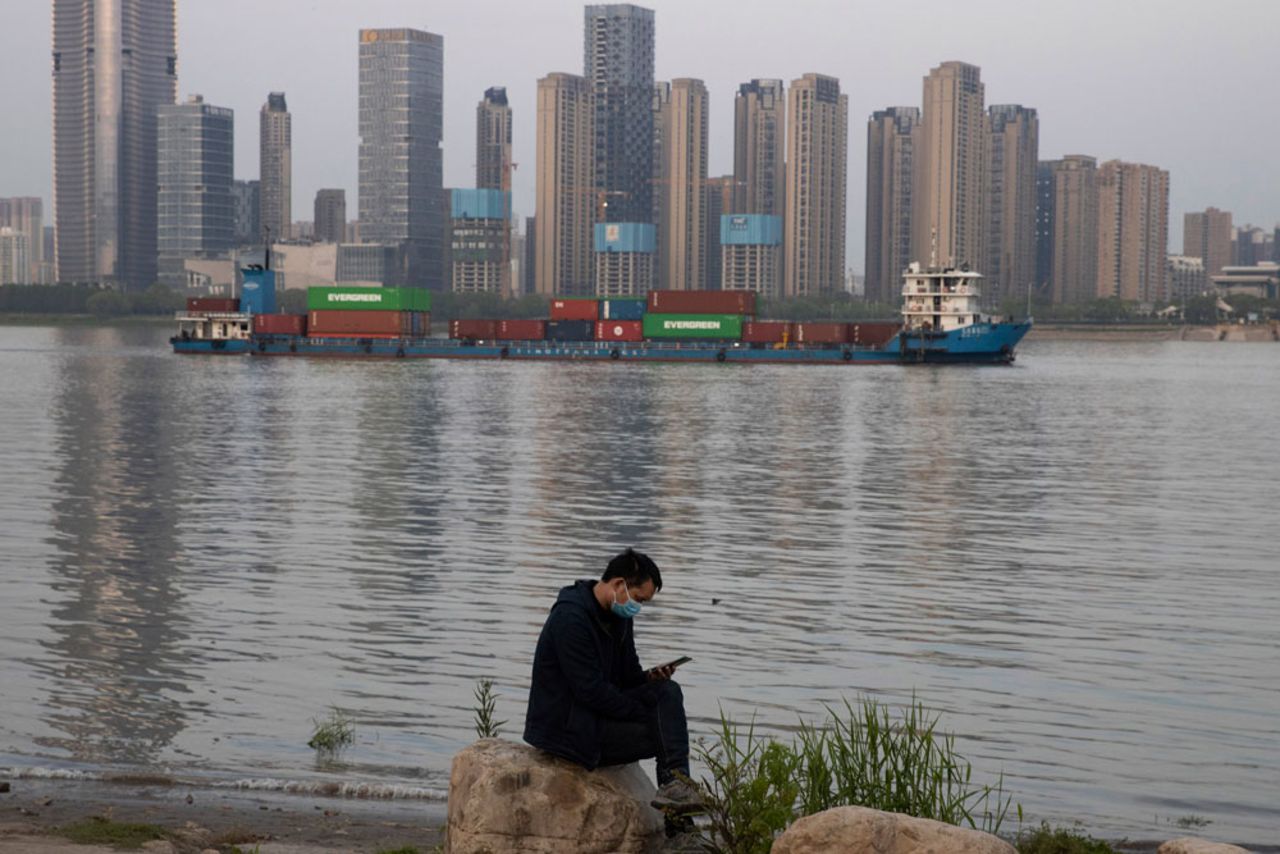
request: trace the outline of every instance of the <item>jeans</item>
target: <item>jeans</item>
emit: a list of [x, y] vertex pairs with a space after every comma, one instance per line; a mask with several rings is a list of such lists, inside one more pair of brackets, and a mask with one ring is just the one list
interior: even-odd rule
[[657, 759], [657, 777], [659, 785], [670, 782], [677, 772], [686, 776], [690, 775], [688, 731], [682, 693], [678, 684], [671, 680], [661, 680], [630, 689], [627, 693], [637, 697], [649, 707], [649, 713], [644, 720], [626, 720], [604, 719], [601, 726], [601, 766], [627, 764], [652, 757]]

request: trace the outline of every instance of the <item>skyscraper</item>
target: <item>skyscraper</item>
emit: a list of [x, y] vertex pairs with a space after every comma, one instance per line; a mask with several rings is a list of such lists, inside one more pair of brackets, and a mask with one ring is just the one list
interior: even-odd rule
[[876, 302], [897, 302], [901, 291], [903, 273], [912, 260], [912, 203], [914, 151], [920, 131], [920, 109], [913, 107], [893, 107], [873, 113], [868, 123], [866, 234], [866, 299]]
[[181, 288], [186, 286], [185, 260], [214, 258], [231, 249], [235, 240], [234, 157], [234, 119], [232, 110], [206, 104], [200, 95], [192, 95], [185, 104], [165, 105], [158, 108], [158, 235], [160, 280], [170, 287]]
[[260, 245], [263, 238], [260, 216], [260, 182], [256, 180], [235, 180], [233, 184], [232, 191], [235, 208], [235, 245], [242, 247]]
[[662, 113], [663, 142], [661, 195], [663, 200], [659, 225], [661, 240], [659, 283], [662, 288], [677, 290], [699, 290], [706, 287], [707, 258], [705, 253], [707, 222], [705, 202], [708, 162], [708, 124], [709, 100], [706, 88], [701, 79], [677, 78], [671, 82], [670, 97]]
[[982, 226], [984, 91], [979, 67], [952, 60], [934, 68], [924, 80], [920, 142], [914, 151], [916, 184], [913, 193], [913, 230], [912, 253], [915, 260], [943, 265], [969, 264], [976, 268], [987, 260], [981, 244]]
[[782, 216], [785, 201], [784, 170], [786, 135], [786, 105], [783, 81], [774, 79], [755, 79], [741, 85], [735, 98], [734, 135], [734, 173], [735, 189], [731, 212]]
[[1102, 164], [1098, 170], [1098, 256], [1097, 297], [1117, 296], [1124, 300], [1154, 303], [1168, 299], [1166, 279], [1169, 173], [1152, 166], [1113, 160]]
[[415, 29], [366, 29], [360, 31], [359, 128], [359, 204], [360, 238], [364, 242], [401, 246], [406, 267], [404, 279], [409, 285], [437, 289], [444, 287], [444, 242], [448, 227], [442, 165], [443, 87], [443, 36]]
[[592, 252], [598, 193], [593, 186], [594, 137], [591, 88], [586, 79], [576, 75], [553, 72], [537, 82], [536, 138], [535, 287], [537, 293], [545, 295], [586, 296], [594, 293]]
[[1222, 268], [1231, 264], [1231, 245], [1233, 230], [1232, 213], [1211, 207], [1202, 212], [1189, 212], [1184, 215], [1184, 229], [1183, 256], [1202, 258], [1206, 276], [1218, 275]]
[[340, 188], [318, 190], [315, 197], [313, 226], [314, 230], [314, 237], [317, 242], [332, 243], [346, 243], [346, 209], [345, 190]]
[[718, 288], [722, 290], [750, 290], [769, 297], [776, 297], [780, 273], [782, 234], [782, 217], [758, 214], [727, 214], [720, 217], [718, 229], [722, 255], [721, 261], [722, 279]]
[[493, 87], [486, 90], [477, 107], [476, 144], [476, 187], [480, 189], [509, 190], [506, 181], [507, 170], [511, 164], [512, 136], [512, 113], [504, 87]]
[[1098, 210], [1097, 159], [1083, 155], [1069, 155], [1059, 160], [1042, 162], [1040, 169], [1040, 204], [1044, 206], [1040, 216], [1045, 226], [1040, 239], [1048, 238], [1047, 274], [1043, 288], [1054, 304], [1084, 302], [1095, 298], [1097, 292]]
[[611, 222], [648, 222], [652, 214], [653, 143], [653, 115], [651, 107], [654, 79], [655, 20], [652, 10], [629, 4], [586, 5], [584, 15], [584, 74], [592, 90], [595, 133], [593, 174], [596, 188], [608, 195], [605, 216]]
[[42, 267], [45, 262], [43, 232], [43, 206], [42, 199], [35, 197], [15, 197], [13, 198], [0, 198], [0, 227], [7, 227], [25, 236], [29, 266], [25, 281], [35, 283], [45, 283]]
[[847, 169], [848, 96], [841, 93], [837, 78], [811, 73], [793, 81], [788, 94], [786, 198], [784, 229], [784, 296], [801, 296], [836, 292], [843, 289], [845, 280], [845, 249]]
[[997, 309], [1007, 297], [1025, 298], [1035, 279], [1038, 146], [1038, 118], [1035, 110], [1016, 105], [996, 105], [989, 108], [985, 118], [985, 185], [983, 215], [985, 257], [979, 260], [979, 270], [985, 277], [982, 290], [985, 306]]
[[59, 282], [116, 282], [131, 288], [146, 288], [155, 281], [157, 253], [156, 107], [176, 100], [176, 0], [54, 0], [52, 10], [54, 200]]
[[4, 225], [0, 230], [0, 285], [9, 284], [30, 284], [30, 248], [26, 233]]
[[269, 229], [272, 241], [289, 239], [292, 230], [291, 191], [291, 119], [284, 92], [272, 92], [260, 112], [260, 211], [259, 220], [261, 229]]
[[[708, 179], [705, 186], [704, 199], [707, 226], [704, 252], [706, 259], [706, 282], [702, 287], [707, 290], [721, 289], [723, 278], [721, 234], [720, 222], [723, 215], [733, 210], [735, 203], [735, 191], [738, 185], [733, 175], [725, 175]], [[772, 292], [776, 294], [781, 287], [780, 238], [778, 248], [779, 262], [776, 266], [776, 271], [779, 275], [777, 281], [773, 283]], [[779, 218], [779, 234], [781, 227], [781, 219]]]

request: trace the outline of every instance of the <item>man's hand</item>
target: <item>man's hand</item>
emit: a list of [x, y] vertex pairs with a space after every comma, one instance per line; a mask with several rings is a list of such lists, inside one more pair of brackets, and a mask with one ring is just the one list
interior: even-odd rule
[[676, 667], [668, 665], [669, 666], [657, 667], [651, 669], [646, 672], [647, 681], [652, 682], [669, 680], [675, 672]]

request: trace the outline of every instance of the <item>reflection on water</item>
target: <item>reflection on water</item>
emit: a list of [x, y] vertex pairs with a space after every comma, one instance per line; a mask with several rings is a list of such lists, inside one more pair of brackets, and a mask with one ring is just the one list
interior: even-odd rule
[[[638, 629], [644, 658], [695, 657], [682, 676], [697, 731], [708, 733], [720, 707], [779, 732], [860, 691], [900, 703], [915, 693], [939, 711], [984, 774], [999, 772], [1033, 818], [1081, 819], [1102, 833], [1157, 836], [1156, 823], [1193, 812], [1211, 818], [1216, 836], [1263, 843], [1280, 820], [1280, 629], [1280, 554], [1270, 524], [1280, 494], [1268, 465], [1280, 412], [1280, 349], [1257, 345], [1031, 343], [1016, 369], [350, 363], [171, 357], [159, 329], [0, 329], [0, 556], [0, 752], [17, 764], [141, 765], [204, 773], [303, 780], [320, 774], [438, 788], [452, 752], [471, 737], [471, 690], [478, 676], [495, 677], [511, 733], [520, 731], [532, 643], [557, 588], [633, 542], [657, 557], [667, 586]], [[305, 745], [313, 719], [335, 704], [357, 720], [358, 742], [339, 767], [318, 768]]]

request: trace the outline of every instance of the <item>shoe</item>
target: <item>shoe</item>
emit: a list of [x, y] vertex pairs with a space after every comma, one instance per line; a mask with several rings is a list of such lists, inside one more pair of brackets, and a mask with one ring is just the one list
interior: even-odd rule
[[688, 781], [681, 779], [675, 779], [664, 784], [659, 788], [651, 803], [653, 807], [669, 814], [684, 814], [697, 812], [703, 809], [704, 804], [699, 790]]

